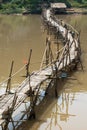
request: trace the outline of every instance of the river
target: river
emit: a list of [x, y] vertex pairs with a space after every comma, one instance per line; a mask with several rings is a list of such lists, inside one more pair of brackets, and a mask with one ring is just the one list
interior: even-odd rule
[[[39, 15], [34, 15], [36, 16], [29, 15], [31, 16], [0, 16], [0, 61], [1, 65], [0, 66], [0, 81], [4, 81], [8, 76], [10, 72], [10, 69], [12, 60], [14, 60], [13, 74], [19, 70], [19, 69], [25, 65], [28, 60], [29, 54], [30, 49], [32, 49], [32, 56], [31, 60], [30, 71], [38, 70], [40, 66], [40, 64], [44, 50], [45, 40], [45, 38], [42, 32], [41, 27], [41, 20]], [[20, 76], [24, 76], [26, 72], [24, 69], [22, 72], [17, 75], [13, 78], [12, 85], [14, 85], [19, 82], [20, 83], [24, 78]]]
[[[59, 91], [59, 95], [58, 99], [55, 99], [54, 92], [50, 92], [43, 102], [38, 108], [35, 120], [28, 121], [24, 123], [17, 129], [20, 130], [87, 130], [87, 78], [86, 80], [87, 74], [87, 22], [87, 15], [80, 15], [74, 14], [76, 15], [65, 15], [63, 16], [59, 15], [58, 17], [65, 20], [65, 21], [69, 23], [80, 32], [80, 38], [82, 54], [81, 57], [82, 63], [84, 67], [84, 71], [82, 71], [80, 65], [79, 66], [77, 71], [73, 73], [70, 79], [69, 79], [65, 82], [61, 84], [60, 83]], [[2, 15], [4, 16], [0, 16], [0, 82], [4, 81], [7, 77], [8, 77], [12, 60], [14, 60], [14, 64], [13, 73], [17, 72], [26, 62], [28, 58], [29, 54], [29, 51], [32, 47], [32, 55], [31, 62], [30, 71], [38, 70], [40, 66], [40, 64], [44, 50], [45, 46], [45, 36], [43, 33], [41, 26], [41, 19], [39, 15], [19, 16], [8, 16]], [[18, 84], [24, 79], [23, 75], [25, 75], [25, 70], [21, 71], [23, 72], [18, 73], [18, 75], [12, 79], [12, 87], [13, 87]], [[1, 88], [4, 87], [5, 89], [5, 84], [1, 84]]]

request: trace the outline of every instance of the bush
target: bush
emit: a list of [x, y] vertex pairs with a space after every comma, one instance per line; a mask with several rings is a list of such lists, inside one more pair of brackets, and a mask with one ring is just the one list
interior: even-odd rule
[[20, 13], [22, 12], [22, 9], [17, 6], [19, 5], [8, 3], [6, 4], [2, 4], [0, 12], [4, 14], [6, 13], [7, 14]]

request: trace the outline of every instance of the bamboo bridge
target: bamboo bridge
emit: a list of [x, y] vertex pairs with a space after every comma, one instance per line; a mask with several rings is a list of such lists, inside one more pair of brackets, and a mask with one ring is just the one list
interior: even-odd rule
[[[57, 89], [57, 85], [58, 81], [62, 79], [67, 77], [67, 73], [74, 70], [77, 66], [79, 62], [80, 63], [82, 70], [83, 68], [80, 58], [81, 52], [80, 46], [79, 33], [71, 26], [65, 23], [61, 20], [57, 19], [53, 14], [51, 9], [46, 9], [48, 10], [44, 10], [42, 16], [44, 27], [47, 31], [47, 35], [51, 35], [52, 32], [55, 36], [55, 39], [59, 39], [60, 36], [64, 46], [60, 49], [58, 47], [58, 43], [57, 46], [57, 50], [56, 54], [57, 54], [55, 59], [53, 59], [51, 47], [51, 42], [49, 36], [46, 39], [46, 46], [42, 60], [40, 68], [41, 69], [35, 72], [29, 73], [29, 67], [32, 51], [31, 49], [29, 57], [28, 62], [25, 67], [26, 67], [26, 78], [16, 89], [14, 93], [11, 93], [10, 88], [10, 84], [12, 76], [11, 74], [12, 72], [13, 64], [14, 62], [12, 61], [11, 69], [8, 80], [7, 84], [6, 93], [0, 96], [0, 124], [1, 130], [10, 130], [10, 126], [11, 124], [11, 129], [15, 130], [20, 123], [25, 120], [31, 118], [35, 118], [35, 106], [37, 105], [38, 97], [39, 96], [41, 91], [44, 87], [44, 97], [47, 93], [49, 88], [52, 86], [55, 88], [55, 95], [57, 98], [58, 94]], [[16, 116], [18, 112], [22, 113], [19, 119], [16, 120], [15, 117]], [[24, 111], [20, 109], [21, 104], [25, 104], [25, 108]], [[44, 60], [45, 62], [45, 67], [44, 64]], [[28, 97], [28, 101], [27, 99]]]

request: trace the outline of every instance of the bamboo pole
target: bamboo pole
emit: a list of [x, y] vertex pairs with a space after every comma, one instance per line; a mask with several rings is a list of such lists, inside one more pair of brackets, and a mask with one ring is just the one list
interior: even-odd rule
[[13, 130], [15, 130], [15, 127], [14, 122], [12, 118], [12, 114], [14, 110], [15, 105], [17, 100], [16, 92], [15, 92], [13, 101], [12, 106], [9, 106], [7, 111], [4, 115], [3, 113], [3, 119], [5, 119], [5, 124], [3, 128], [4, 130], [8, 130], [8, 126], [9, 122], [12, 122], [13, 128]]
[[48, 44], [49, 40], [48, 42], [48, 38], [46, 38], [46, 49], [47, 47], [46, 52], [46, 67], [49, 63], [49, 55]]
[[[59, 52], [59, 47], [58, 38], [58, 34], [57, 37], [57, 44], [56, 48], [57, 52], [58, 52]], [[57, 54], [56, 59], [59, 59], [59, 53], [58, 53]]]
[[[43, 56], [40, 67], [40, 71], [41, 70], [43, 65], [46, 54], [47, 49], [47, 45], [45, 48], [45, 50]], [[45, 63], [46, 63], [46, 62], [45, 61]]]
[[71, 63], [70, 52], [69, 42], [69, 40], [67, 44], [68, 46], [68, 51], [69, 59], [69, 63]]
[[55, 82], [55, 97], [57, 98], [58, 97], [57, 86], [58, 81], [57, 80], [57, 73], [58, 69], [55, 63], [55, 72], [56, 70], [55, 75], [55, 80], [54, 78]]
[[12, 73], [14, 61], [12, 61], [11, 66], [9, 77], [7, 84], [6, 90], [6, 94], [7, 92], [10, 93], [11, 81], [12, 76], [11, 78], [12, 74]]
[[28, 63], [26, 65], [26, 77], [28, 77], [30, 73], [29, 72], [30, 61], [31, 59], [32, 49], [30, 49], [29, 58], [28, 59]]

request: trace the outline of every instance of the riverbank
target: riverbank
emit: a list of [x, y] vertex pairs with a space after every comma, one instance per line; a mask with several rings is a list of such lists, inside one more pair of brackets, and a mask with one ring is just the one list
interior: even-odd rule
[[70, 8], [66, 10], [66, 14], [87, 14], [87, 8]]
[[[56, 14], [61, 14], [59, 15], [63, 14], [67, 15], [68, 14], [81, 14], [86, 15], [87, 13], [87, 8], [67, 8], [65, 12], [56, 12]], [[39, 14], [40, 16], [41, 12], [32, 12], [34, 13], [28, 12], [27, 11], [20, 14], [17, 14], [17, 13], [14, 15], [26, 15], [33, 14], [31, 15], [36, 14], [36, 15]]]
[[[81, 14], [86, 15], [87, 13], [87, 8], [67, 8], [65, 12], [56, 12], [56, 14], [67, 14], [65, 15], [70, 14]], [[39, 14], [40, 16], [42, 11], [30, 12], [26, 10], [27, 11], [21, 12], [14, 12], [16, 11], [10, 12], [11, 11], [7, 12], [2, 13], [4, 12], [0, 12], [0, 14], [11, 15], [28, 15], [33, 14], [31, 15], [35, 14], [33, 15], [37, 14], [35, 15]]]

